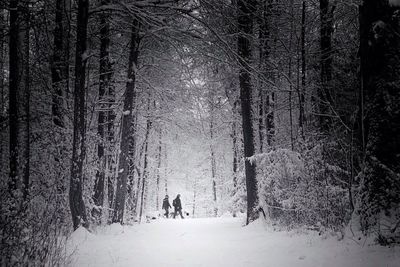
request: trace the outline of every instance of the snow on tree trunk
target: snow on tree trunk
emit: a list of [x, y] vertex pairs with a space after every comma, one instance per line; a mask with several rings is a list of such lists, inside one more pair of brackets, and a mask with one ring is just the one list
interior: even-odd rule
[[129, 168], [128, 164], [129, 162], [128, 154], [129, 146], [129, 140], [132, 133], [131, 130], [133, 107], [134, 107], [136, 72], [138, 57], [139, 35], [139, 23], [137, 19], [134, 19], [131, 31], [129, 62], [125, 95], [123, 109], [125, 111], [131, 111], [128, 113], [124, 113], [122, 117], [120, 149], [117, 182], [117, 186], [115, 196], [115, 207], [112, 221], [115, 223], [123, 223], [127, 186], [127, 179]]
[[257, 197], [257, 185], [255, 167], [257, 167], [248, 158], [253, 156], [255, 151], [254, 146], [254, 138], [252, 120], [252, 88], [250, 70], [252, 49], [250, 39], [253, 33], [253, 18], [256, 5], [256, 1], [246, 0], [238, 0], [238, 9], [237, 11], [239, 32], [238, 37], [238, 50], [240, 65], [239, 75], [240, 89], [240, 94], [242, 113], [242, 121], [244, 144], [245, 167], [247, 198], [247, 224], [256, 219], [258, 215], [256, 208], [258, 200]]
[[320, 87], [318, 91], [319, 105], [319, 125], [322, 130], [326, 132], [329, 130], [329, 124], [330, 119], [329, 115], [332, 114], [333, 97], [332, 86], [332, 74], [333, 69], [332, 65], [333, 59], [332, 40], [333, 26], [333, 13], [336, 7], [332, 4], [330, 4], [330, 0], [320, 0], [320, 51], [321, 54], [320, 59], [321, 71], [320, 75], [321, 79], [321, 83]]
[[148, 104], [147, 113], [146, 128], [144, 144], [144, 159], [142, 177], [141, 184], [142, 182], [141, 189], [140, 203], [139, 218], [139, 222], [141, 222], [142, 217], [144, 212], [145, 212], [146, 197], [148, 178], [148, 172], [149, 174], [148, 165], [148, 149], [150, 134], [151, 129], [152, 125], [152, 121], [150, 118], [150, 95], [149, 93]]
[[69, 34], [67, 13], [69, 5], [69, 0], [56, 0], [55, 20], [54, 37], [54, 49], [52, 57], [52, 64], [51, 69], [53, 90], [52, 94], [53, 94], [52, 112], [54, 124], [59, 127], [64, 127], [63, 111], [64, 107], [64, 99], [68, 88], [69, 70]]
[[[106, 10], [100, 16], [100, 52], [99, 73], [100, 71], [99, 80], [99, 97], [98, 99], [99, 105], [97, 133], [99, 138], [97, 147], [98, 169], [96, 172], [93, 200], [95, 206], [92, 210], [92, 214], [99, 223], [102, 214], [102, 210], [104, 203], [105, 181], [107, 161], [107, 157], [105, 150], [105, 144], [106, 140], [105, 136], [106, 130], [107, 102], [109, 101], [108, 90], [110, 86], [111, 74], [111, 65], [109, 57], [110, 39], [110, 34], [109, 15]], [[103, 0], [102, 5], [104, 6], [108, 4], [110, 0]], [[111, 154], [108, 150], [107, 154]]]
[[[360, 38], [361, 74], [361, 86], [360, 97], [362, 101], [360, 104], [361, 126], [360, 142], [362, 146], [364, 164], [362, 174], [360, 198], [358, 202], [362, 227], [365, 232], [376, 230], [380, 236], [380, 241], [385, 242], [390, 241], [392, 236], [400, 233], [399, 225], [400, 217], [400, 190], [398, 186], [400, 181], [400, 167], [399, 163], [400, 145], [400, 105], [400, 89], [399, 85], [400, 69], [400, 38], [398, 32], [400, 31], [398, 14], [399, 8], [390, 6], [386, 0], [366, 0], [360, 7]], [[385, 224], [380, 224], [380, 220], [385, 220]]]
[[83, 199], [83, 168], [86, 150], [85, 137], [86, 133], [85, 112], [85, 99], [86, 91], [85, 87], [86, 75], [86, 59], [85, 55], [87, 47], [86, 43], [87, 39], [87, 33], [89, 1], [87, 0], [79, 0], [78, 4], [77, 27], [76, 53], [75, 62], [75, 76], [74, 99], [73, 140], [73, 146], [71, 168], [71, 172], [69, 198], [71, 212], [73, 224], [73, 228], [76, 229], [81, 225], [88, 227], [89, 223], [87, 219], [85, 205]]
[[20, 126], [19, 119], [19, 114], [20, 104], [18, 100], [18, 95], [21, 90], [19, 77], [20, 73], [20, 62], [19, 49], [21, 40], [19, 34], [20, 28], [19, 4], [19, 0], [12, 0], [10, 3], [10, 26], [9, 49], [9, 123], [10, 131], [9, 129], [10, 139], [9, 144], [10, 162], [10, 171], [9, 190], [12, 196], [13, 191], [17, 189], [18, 181], [18, 174], [19, 164], [18, 160], [19, 136], [19, 130]]
[[24, 10], [25, 8], [24, 21], [24, 30], [22, 36], [23, 40], [24, 38], [22, 55], [24, 68], [22, 78], [23, 76], [24, 82], [23, 106], [24, 114], [24, 143], [23, 147], [24, 151], [23, 162], [24, 162], [23, 185], [23, 193], [24, 199], [27, 199], [29, 193], [30, 181], [30, 168], [31, 146], [30, 142], [31, 128], [30, 124], [31, 118], [30, 104], [31, 96], [31, 84], [30, 61], [30, 10], [29, 3], [25, 3]]
[[159, 210], [159, 206], [160, 198], [159, 200], [160, 188], [161, 173], [162, 157], [162, 129], [160, 124], [158, 128], [158, 136], [157, 159], [156, 179], [156, 210]]

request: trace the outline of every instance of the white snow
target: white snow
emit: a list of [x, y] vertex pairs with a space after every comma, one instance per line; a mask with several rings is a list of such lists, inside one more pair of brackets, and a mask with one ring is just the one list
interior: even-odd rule
[[362, 246], [349, 239], [339, 241], [333, 237], [322, 237], [314, 232], [273, 232], [260, 220], [246, 227], [242, 227], [242, 219], [225, 217], [219, 218], [174, 220], [170, 219], [161, 219], [151, 223], [131, 226], [112, 225], [104, 228], [100, 228], [95, 235], [80, 228], [73, 235], [68, 244], [68, 251], [73, 254], [70, 266], [172, 266], [234, 266], [291, 267], [296, 266], [319, 267], [348, 266], [352, 267], [385, 266], [400, 266], [400, 251], [399, 247]]

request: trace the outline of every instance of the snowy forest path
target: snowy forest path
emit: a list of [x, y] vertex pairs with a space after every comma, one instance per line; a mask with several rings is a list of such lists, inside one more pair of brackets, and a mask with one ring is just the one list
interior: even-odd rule
[[[337, 242], [333, 237], [323, 241], [317, 233], [310, 234], [300, 234], [266, 231], [260, 220], [246, 227], [242, 227], [242, 220], [238, 218], [217, 218], [191, 219], [161, 219], [140, 225], [128, 226], [122, 226], [115, 224], [102, 229], [95, 234], [88, 233], [84, 228], [80, 228], [73, 234], [69, 243], [69, 251], [73, 251], [70, 266], [138, 266], [142, 267], [195, 266], [244, 266], [248, 267], [257, 266], [270, 267], [277, 266], [305, 266], [309, 267], [316, 266], [381, 266], [382, 252], [388, 255], [386, 250], [379, 251], [375, 249], [363, 248], [352, 243]], [[398, 251], [389, 261], [394, 263], [400, 259]], [[389, 264], [387, 266], [397, 266]]]

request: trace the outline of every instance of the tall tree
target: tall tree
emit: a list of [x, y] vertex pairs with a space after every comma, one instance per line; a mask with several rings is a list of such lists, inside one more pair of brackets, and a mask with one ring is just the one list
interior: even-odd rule
[[147, 187], [149, 170], [148, 169], [148, 160], [149, 154], [148, 156], [149, 149], [148, 149], [150, 138], [150, 133], [152, 126], [152, 121], [150, 115], [150, 102], [151, 104], [150, 97], [150, 93], [148, 97], [147, 111], [146, 128], [145, 133], [145, 137], [143, 145], [144, 150], [143, 152], [144, 156], [143, 165], [143, 169], [141, 181], [141, 190], [140, 203], [139, 218], [139, 222], [142, 222], [141, 221], [145, 207], [145, 202]]
[[332, 64], [333, 60], [332, 38], [333, 28], [333, 14], [335, 9], [335, 5], [330, 4], [330, 0], [320, 0], [320, 54], [321, 52], [320, 61], [320, 66], [321, 70], [320, 75], [320, 87], [318, 91], [319, 105], [319, 125], [323, 131], [328, 131], [329, 129], [330, 114], [332, 114], [333, 102], [332, 82], [333, 68]]
[[258, 200], [257, 191], [257, 185], [255, 167], [254, 163], [250, 162], [249, 157], [253, 156], [255, 151], [254, 146], [254, 141], [252, 119], [252, 95], [251, 72], [251, 61], [252, 47], [250, 38], [253, 34], [253, 19], [256, 6], [256, 1], [248, 0], [238, 0], [238, 8], [237, 12], [238, 26], [239, 31], [238, 36], [238, 51], [240, 66], [239, 72], [240, 92], [240, 96], [242, 112], [242, 123], [244, 147], [246, 184], [247, 194], [247, 224], [256, 219], [258, 215], [256, 208]]
[[231, 126], [232, 130], [231, 136], [232, 140], [232, 144], [233, 156], [232, 162], [233, 182], [233, 194], [235, 194], [237, 190], [238, 181], [239, 163], [239, 142], [238, 123], [237, 119], [238, 115], [238, 109], [239, 101], [235, 100], [232, 108], [233, 118]]
[[162, 158], [162, 144], [163, 146], [162, 139], [162, 129], [160, 124], [158, 127], [158, 139], [157, 156], [157, 160], [156, 179], [156, 209], [159, 210], [159, 205], [160, 199], [159, 201], [160, 187], [161, 174]]
[[63, 111], [64, 105], [64, 99], [68, 88], [69, 70], [69, 38], [68, 13], [70, 3], [69, 0], [56, 0], [55, 20], [54, 37], [54, 45], [53, 52], [51, 69], [53, 89], [53, 100], [52, 107], [53, 121], [56, 126], [64, 127]]
[[21, 90], [20, 85], [20, 58], [19, 54], [20, 42], [21, 42], [19, 33], [20, 29], [20, 2], [17, 0], [10, 0], [10, 23], [9, 46], [9, 123], [10, 131], [9, 129], [10, 139], [9, 143], [10, 157], [10, 172], [9, 189], [11, 194], [17, 187], [18, 181], [18, 175], [19, 165], [18, 161], [19, 135], [19, 108], [18, 95]]
[[23, 46], [23, 51], [21, 51], [23, 55], [23, 62], [24, 68], [23, 72], [24, 84], [23, 107], [24, 111], [24, 122], [25, 126], [24, 133], [24, 156], [23, 187], [23, 195], [25, 200], [28, 196], [30, 184], [30, 167], [31, 147], [30, 141], [31, 129], [30, 123], [31, 119], [30, 104], [31, 94], [31, 90], [30, 55], [30, 3], [26, 2], [24, 5], [24, 24], [23, 39], [24, 37]]
[[306, 80], [306, 46], [305, 48], [306, 40], [306, 12], [307, 8], [306, 1], [304, 0], [302, 2], [301, 30], [301, 82], [301, 86], [299, 92], [299, 125], [303, 138], [304, 132], [304, 126], [306, 121], [305, 114], [305, 102]]
[[[390, 225], [391, 220], [387, 220], [389, 224], [389, 233], [399, 232], [398, 217], [400, 213], [399, 207], [400, 201], [400, 190], [398, 186], [400, 181], [400, 167], [399, 163], [400, 145], [400, 108], [398, 104], [400, 100], [400, 88], [399, 84], [400, 70], [400, 37], [398, 33], [400, 30], [398, 14], [400, 10], [399, 5], [392, 7], [387, 0], [365, 0], [360, 7], [360, 48], [361, 64], [360, 117], [361, 123], [360, 136], [364, 160], [361, 198], [358, 203], [361, 213], [363, 230], [367, 232], [377, 225], [384, 214], [392, 219], [393, 224]], [[378, 233], [384, 235], [386, 233]]]
[[274, 118], [274, 109], [273, 104], [275, 96], [270, 84], [267, 80], [274, 81], [273, 73], [271, 63], [270, 64], [271, 58], [272, 47], [271, 43], [272, 31], [271, 17], [272, 13], [272, 0], [262, 1], [259, 4], [259, 14], [258, 18], [259, 28], [259, 34], [258, 38], [260, 43], [259, 46], [260, 83], [259, 94], [259, 128], [260, 148], [260, 152], [264, 152], [264, 142], [266, 141], [268, 146], [272, 146], [273, 137], [275, 133]]
[[[99, 105], [97, 133], [99, 139], [97, 147], [97, 154], [99, 167], [96, 173], [94, 193], [93, 200], [96, 207], [92, 210], [92, 214], [100, 218], [104, 201], [105, 181], [107, 161], [107, 156], [105, 152], [106, 132], [107, 127], [106, 122], [109, 97], [109, 91], [111, 76], [111, 64], [109, 56], [110, 42], [110, 34], [109, 11], [103, 11], [100, 16], [100, 41], [99, 88], [99, 95], [98, 99]], [[110, 0], [102, 0], [101, 5], [104, 6], [109, 4]]]
[[[4, 84], [5, 62], [5, 55], [4, 51], [5, 37], [6, 23], [4, 15], [4, 10], [0, 8], [0, 91], [1, 89], [0, 96], [0, 124], [6, 123], [5, 106], [5, 88]], [[4, 146], [6, 138], [6, 137], [2, 131], [0, 134], [3, 141], [1, 142], [0, 143], [0, 168], [4, 170]]]
[[210, 152], [211, 174], [212, 188], [214, 207], [214, 216], [218, 215], [217, 201], [217, 197], [216, 176], [216, 158], [214, 146], [214, 134], [215, 128], [214, 123], [214, 114], [215, 110], [214, 95], [212, 90], [210, 93], [210, 125], [209, 129], [210, 147]]
[[130, 47], [127, 77], [126, 92], [125, 90], [122, 121], [121, 130], [122, 133], [121, 138], [119, 160], [117, 183], [115, 203], [113, 218], [113, 222], [123, 223], [123, 217], [124, 213], [127, 188], [127, 177], [129, 169], [129, 157], [128, 153], [129, 147], [129, 139], [132, 133], [131, 129], [133, 114], [133, 110], [135, 98], [135, 91], [136, 71], [138, 60], [138, 56], [139, 50], [138, 50], [140, 38], [139, 37], [139, 21], [134, 18], [132, 25], [130, 43]]
[[85, 205], [83, 199], [83, 168], [86, 150], [85, 137], [86, 133], [85, 116], [85, 97], [86, 93], [85, 84], [86, 79], [87, 45], [87, 29], [89, 14], [89, 0], [78, 0], [77, 30], [75, 65], [74, 107], [73, 134], [73, 145], [71, 171], [69, 198], [70, 207], [74, 229], [77, 229], [81, 225], [88, 227], [89, 223], [87, 219]]

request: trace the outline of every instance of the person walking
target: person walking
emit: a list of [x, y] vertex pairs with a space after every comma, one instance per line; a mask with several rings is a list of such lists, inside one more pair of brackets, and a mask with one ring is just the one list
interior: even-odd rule
[[165, 210], [165, 214], [164, 214], [166, 218], [169, 218], [169, 208], [172, 208], [169, 202], [169, 198], [168, 200], [169, 197], [170, 196], [166, 195], [163, 201], [162, 208], [163, 209]]
[[180, 194], [178, 194], [176, 198], [173, 200], [174, 212], [173, 218], [175, 219], [176, 215], [177, 215], [178, 212], [183, 220], [184, 218], [182, 214], [182, 207], [180, 198]]

